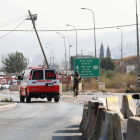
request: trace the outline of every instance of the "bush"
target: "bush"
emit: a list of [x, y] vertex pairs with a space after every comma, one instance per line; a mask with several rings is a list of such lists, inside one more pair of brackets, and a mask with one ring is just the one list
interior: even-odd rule
[[10, 100], [7, 96], [5, 99], [5, 102], [13, 102], [13, 100], [10, 96]]
[[136, 92], [140, 93], [140, 89], [139, 88]]
[[105, 90], [100, 90], [103, 92], [108, 92]]
[[107, 72], [106, 77], [109, 78], [114, 77], [116, 73], [116, 72], [111, 70], [107, 70]]
[[134, 70], [132, 70], [129, 74], [133, 76], [136, 76], [137, 74], [138, 73]]
[[131, 88], [129, 90], [127, 87], [126, 92], [127, 93], [134, 93], [135, 91], [135, 90]]

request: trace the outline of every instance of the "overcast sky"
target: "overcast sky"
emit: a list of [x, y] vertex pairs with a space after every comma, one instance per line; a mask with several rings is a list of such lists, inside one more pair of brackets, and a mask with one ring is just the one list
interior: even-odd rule
[[[96, 28], [109, 27], [136, 24], [136, 9], [135, 0], [5, 0], [1, 2], [0, 15], [0, 30], [12, 30], [20, 24], [28, 15], [28, 10], [30, 10], [32, 14], [37, 14], [38, 16], [36, 23], [37, 30], [68, 30], [75, 29], [71, 26], [66, 26], [66, 24], [73, 25], [77, 29], [89, 29], [94, 27], [93, 20], [93, 15], [91, 11], [81, 9], [82, 7], [90, 9], [94, 12], [95, 20], [95, 24]], [[38, 41], [34, 32], [13, 32], [3, 38], [1, 38], [9, 32], [1, 31], [0, 32], [0, 54], [7, 54], [16, 51], [22, 52], [26, 58], [29, 58], [31, 62], [33, 57], [38, 54], [41, 54], [41, 50]], [[45, 43], [49, 43], [53, 45], [55, 58], [55, 62], [59, 63], [64, 57], [65, 50], [64, 43], [64, 39], [62, 38], [62, 34], [57, 34], [56, 31], [46, 31], [42, 32], [38, 32], [43, 46], [45, 50], [48, 60], [50, 56], [49, 50], [44, 47], [52, 47]], [[95, 53], [94, 50], [94, 30], [77, 30], [77, 43], [78, 53], [81, 53], [81, 48], [85, 52], [83, 53], [88, 54], [91, 52]], [[108, 28], [106, 29], [96, 29], [97, 46], [97, 50], [100, 50], [99, 44], [103, 43], [104, 35], [100, 41], [97, 37], [103, 35], [110, 33], [121, 35], [120, 31], [115, 28]], [[75, 31], [58, 31], [63, 34], [70, 40], [70, 44], [74, 47], [71, 48], [71, 54], [74, 55], [76, 54], [76, 38]], [[32, 24], [30, 20], [26, 20], [15, 30], [32, 30], [33, 28]], [[125, 32], [130, 32], [136, 30], [136, 26], [131, 26], [127, 27], [120, 27]], [[21, 16], [21, 20], [7, 26], [3, 26], [12, 22], [4, 23], [17, 18]], [[69, 55], [69, 44], [67, 39], [66, 42], [66, 47], [67, 59]], [[140, 1], [138, 0], [138, 6], [139, 22], [140, 20]], [[108, 45], [110, 44], [111, 40], [108, 40]], [[117, 46], [121, 44], [115, 44]], [[1, 55], [0, 56], [1, 61]]]

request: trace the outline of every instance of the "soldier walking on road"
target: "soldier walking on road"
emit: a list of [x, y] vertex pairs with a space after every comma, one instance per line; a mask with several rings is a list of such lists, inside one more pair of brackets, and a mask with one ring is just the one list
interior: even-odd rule
[[74, 82], [73, 86], [74, 98], [76, 96], [77, 99], [78, 92], [79, 82], [81, 78], [78, 73], [78, 71], [75, 71], [75, 75], [71, 75], [73, 74], [70, 75], [74, 77]]

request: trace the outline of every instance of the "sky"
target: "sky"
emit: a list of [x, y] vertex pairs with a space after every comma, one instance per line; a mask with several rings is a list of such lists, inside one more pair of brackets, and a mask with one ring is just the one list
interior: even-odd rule
[[[41, 42], [48, 60], [49, 60], [50, 56], [50, 51], [47, 47], [53, 48], [55, 61], [57, 63], [59, 63], [66, 58], [64, 57], [65, 51], [64, 39], [62, 33], [67, 39], [65, 40], [66, 44], [66, 49], [67, 59], [69, 59], [69, 41], [72, 46], [70, 49], [71, 56], [76, 54], [76, 33], [74, 27], [77, 29], [77, 48], [79, 55], [82, 49], [84, 54], [88, 55], [89, 54], [95, 53], [94, 38], [94, 21], [95, 21], [97, 45], [97, 52], [99, 52], [100, 44], [105, 42], [104, 40], [108, 34], [112, 34], [117, 36], [116, 40], [118, 40], [116, 44], [112, 44], [112, 40], [108, 40], [108, 42], [104, 45], [110, 45], [110, 47], [113, 51], [113, 46], [117, 46], [120, 45], [120, 41], [121, 31], [114, 28], [99, 29], [97, 28], [118, 26], [134, 24], [136, 23], [136, 5], [135, 0], [5, 0], [1, 2], [0, 15], [0, 61], [2, 53], [3, 55], [17, 51], [22, 52], [27, 59], [29, 57], [30, 63], [37, 54], [42, 54], [35, 32], [23, 31], [18, 32], [14, 31], [7, 36], [8, 31], [1, 31], [4, 30], [14, 30], [17, 26], [17, 30], [33, 30], [33, 26], [30, 20], [25, 20], [28, 15], [28, 9], [33, 14], [37, 14], [37, 18], [36, 25], [37, 30], [48, 30], [46, 31], [38, 32]], [[120, 27], [124, 34], [124, 38], [125, 38], [125, 34], [136, 30], [136, 26], [130, 26], [126, 27]], [[140, 21], [140, 0], [138, 0], [137, 7], [138, 5], [138, 16]], [[9, 21], [19, 17], [12, 25]], [[85, 8], [92, 9], [93, 13], [89, 10], [85, 10], [80, 8]], [[124, 42], [130, 42], [131, 40], [124, 39], [126, 40]], [[66, 24], [72, 25], [74, 26], [66, 26]], [[60, 34], [55, 33], [59, 30]], [[92, 17], [94, 12], [94, 18]], [[82, 28], [83, 30], [78, 30]], [[90, 29], [86, 31], [85, 29]], [[48, 45], [48, 43], [52, 45]]]

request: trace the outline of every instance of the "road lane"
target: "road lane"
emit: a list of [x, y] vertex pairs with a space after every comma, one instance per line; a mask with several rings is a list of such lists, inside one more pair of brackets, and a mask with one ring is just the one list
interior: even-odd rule
[[0, 111], [0, 139], [3, 140], [29, 140], [27, 139], [34, 140], [66, 140], [74, 140], [81, 140], [81, 134], [79, 131], [79, 124], [81, 120], [82, 111], [83, 109], [83, 105], [79, 104], [74, 104], [61, 101], [59, 103], [55, 103], [54, 101], [50, 102], [46, 101], [48, 99], [32, 99], [32, 103], [20, 103], [19, 100], [19, 95], [15, 94], [10, 95], [13, 99], [19, 103], [18, 106], [12, 109], [8, 110]]

